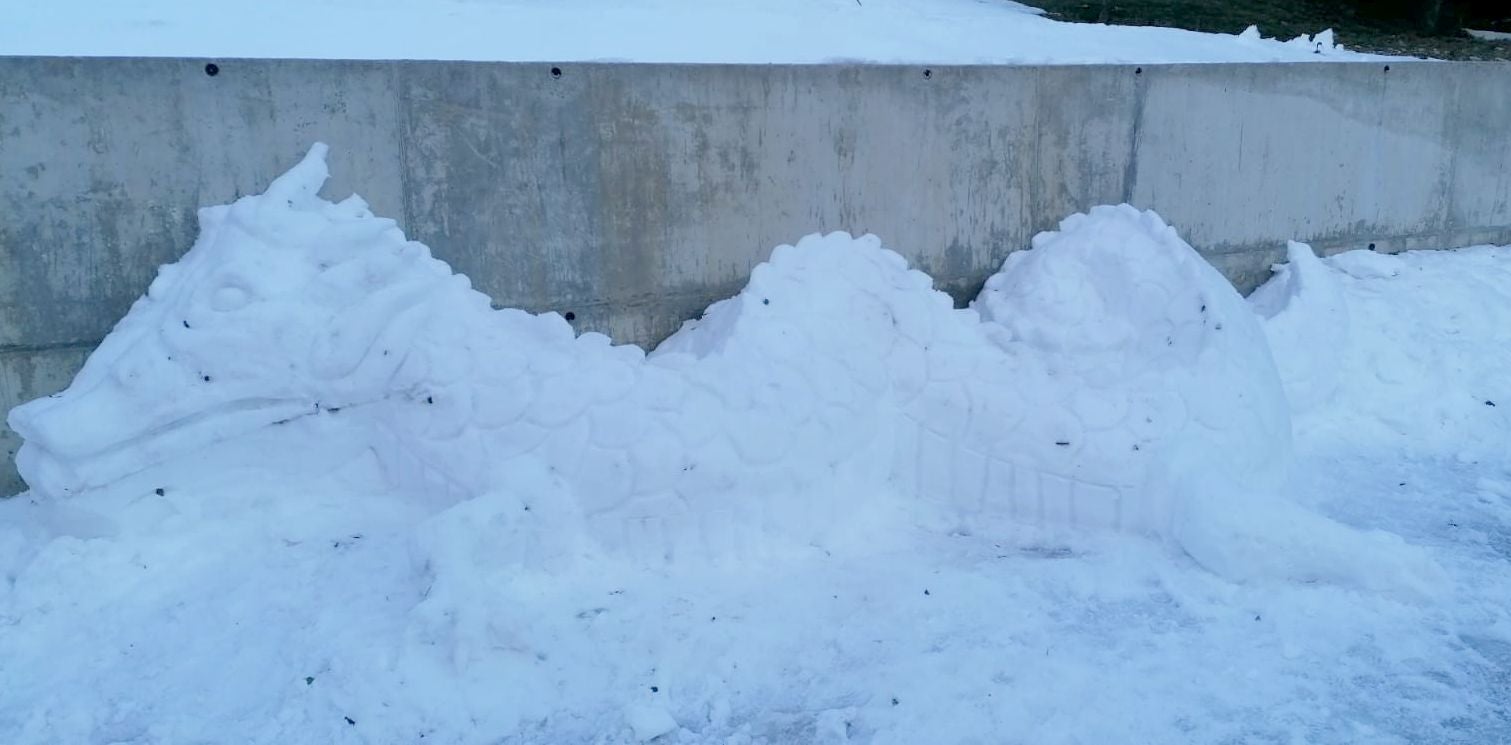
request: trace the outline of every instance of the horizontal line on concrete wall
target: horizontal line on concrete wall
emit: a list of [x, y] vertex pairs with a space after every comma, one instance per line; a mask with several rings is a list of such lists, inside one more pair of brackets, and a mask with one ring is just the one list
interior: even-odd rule
[[[604, 307], [617, 308], [637, 308], [662, 305], [671, 302], [708, 302], [709, 294], [728, 293], [718, 299], [737, 295], [748, 283], [748, 276], [743, 276], [737, 280], [694, 290], [637, 293], [618, 298], [605, 298], [583, 299], [566, 298], [549, 306], [536, 306], [528, 303], [520, 306], [504, 303], [502, 307], [523, 309], [533, 313], [539, 313], [570, 309], [595, 309]], [[541, 310], [530, 310], [531, 307], [541, 307]]]
[[[1482, 244], [1486, 239], [1494, 242], [1511, 241], [1511, 226], [1454, 229], [1445, 231], [1404, 234], [1382, 233], [1373, 237], [1328, 237], [1305, 240], [1295, 239], [1318, 249], [1333, 249], [1349, 247], [1363, 248], [1370, 243], [1380, 243], [1392, 247], [1405, 244], [1418, 245], [1433, 249], [1451, 249], [1464, 248]], [[1265, 245], [1245, 244], [1215, 247], [1195, 246], [1202, 255], [1213, 258], [1247, 254], [1284, 247], [1284, 240]]]
[[0, 345], [0, 356], [16, 354], [34, 354], [55, 351], [62, 351], [84, 349], [91, 349], [99, 345], [102, 340], [92, 340], [88, 341], [76, 341], [42, 344], [18, 344]]

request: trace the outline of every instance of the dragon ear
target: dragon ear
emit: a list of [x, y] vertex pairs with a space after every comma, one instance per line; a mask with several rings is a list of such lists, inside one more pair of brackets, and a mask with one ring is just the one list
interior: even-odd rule
[[285, 203], [291, 206], [301, 206], [309, 204], [316, 196], [330, 175], [326, 159], [329, 147], [319, 142], [313, 144], [301, 162], [274, 180], [264, 194], [265, 198], [274, 203]]

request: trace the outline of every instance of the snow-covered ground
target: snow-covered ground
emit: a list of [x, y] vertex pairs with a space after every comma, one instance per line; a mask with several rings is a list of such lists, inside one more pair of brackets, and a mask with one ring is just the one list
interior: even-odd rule
[[17, 409], [10, 420], [28, 439], [21, 466], [36, 490], [0, 504], [0, 725], [6, 743], [535, 743], [656, 741], [690, 743], [1511, 742], [1511, 359], [1511, 247], [1381, 256], [1362, 250], [1320, 260], [1298, 243], [1273, 281], [1245, 302], [1154, 214], [1110, 207], [1072, 218], [1008, 261], [971, 310], [955, 310], [874, 238], [811, 237], [775, 252], [738, 297], [718, 304], [649, 356], [593, 335], [575, 338], [560, 317], [488, 310], [488, 301], [355, 200], [332, 204], [313, 196], [325, 175], [320, 149], [264, 195], [203, 212], [201, 242], [159, 277], [65, 394]]
[[0, 55], [160, 56], [555, 61], [630, 60], [644, 62], [804, 63], [842, 61], [957, 64], [996, 63], [1251, 62], [1377, 59], [1335, 47], [1331, 32], [1286, 41], [1262, 39], [1256, 30], [1233, 36], [1163, 28], [1070, 24], [1044, 19], [1036, 9], [1006, 0], [570, 0], [266, 0], [254, 3], [211, 3], [182, 0], [61, 0], [7, 3], [0, 26]]

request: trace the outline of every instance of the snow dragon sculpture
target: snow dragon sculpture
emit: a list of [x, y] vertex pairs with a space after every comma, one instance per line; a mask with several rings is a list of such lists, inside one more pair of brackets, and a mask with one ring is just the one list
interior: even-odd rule
[[[955, 309], [947, 296], [875, 238], [836, 233], [777, 248], [743, 291], [716, 304], [649, 354], [594, 333], [578, 335], [561, 316], [500, 309], [355, 196], [335, 205], [316, 196], [328, 175], [321, 145], [262, 194], [201, 211], [202, 236], [179, 263], [167, 265], [63, 393], [15, 408], [9, 424], [25, 438], [17, 464], [35, 494], [59, 498], [110, 484], [131, 472], [303, 416], [348, 416], [398, 484], [451, 503], [507, 487], [512, 469], [523, 462], [546, 469], [563, 482], [595, 541], [610, 549], [650, 550], [663, 558], [734, 541], [739, 532], [798, 530], [866, 507], [834, 496], [887, 490], [934, 504], [947, 520], [985, 528], [1028, 524], [1116, 529], [1176, 540], [1201, 562], [1244, 575], [1251, 555], [1307, 539], [1325, 522], [1307, 513], [1305, 530], [1293, 527], [1296, 511], [1278, 498], [1290, 450], [1287, 404], [1256, 315], [1218, 274], [1154, 214], [1112, 206], [1067, 221], [1010, 257], [971, 309]], [[1263, 516], [1289, 509], [1291, 527], [1268, 534], [1276, 521]], [[871, 485], [866, 489], [834, 487], [845, 481]]]

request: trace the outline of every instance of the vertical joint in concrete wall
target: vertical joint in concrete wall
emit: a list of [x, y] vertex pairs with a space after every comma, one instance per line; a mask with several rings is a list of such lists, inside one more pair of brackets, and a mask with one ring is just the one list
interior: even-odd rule
[[1136, 78], [1133, 88], [1133, 98], [1131, 104], [1133, 111], [1130, 122], [1128, 150], [1129, 155], [1123, 179], [1122, 192], [1122, 203], [1132, 203], [1135, 188], [1139, 162], [1139, 145], [1142, 133], [1148, 78], [1144, 73], [1143, 66], [1134, 67], [1133, 73]]

